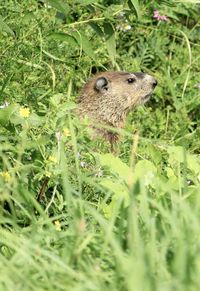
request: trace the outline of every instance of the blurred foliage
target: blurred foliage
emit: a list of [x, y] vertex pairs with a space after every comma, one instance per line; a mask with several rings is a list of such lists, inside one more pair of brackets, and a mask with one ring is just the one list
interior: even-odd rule
[[[139, 1], [81, 0], [71, 1], [51, 0], [47, 1], [1, 0], [0, 5], [0, 213], [0, 290], [7, 290], [99, 290], [199, 290], [199, 263], [200, 163], [199, 156], [200, 84], [199, 80], [200, 50], [200, 8], [199, 1]], [[119, 145], [119, 157], [111, 155], [107, 142], [90, 140], [87, 121], [80, 123], [73, 111], [76, 106], [76, 99], [83, 84], [92, 74], [106, 70], [145, 71], [155, 76], [158, 81], [158, 86], [149, 103], [129, 114]], [[39, 204], [37, 198], [46, 178], [50, 179]]]

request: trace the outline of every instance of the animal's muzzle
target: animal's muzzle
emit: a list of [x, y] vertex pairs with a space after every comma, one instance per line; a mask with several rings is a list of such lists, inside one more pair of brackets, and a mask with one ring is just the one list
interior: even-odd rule
[[157, 85], [158, 83], [156, 79], [154, 79], [152, 83], [153, 90]]

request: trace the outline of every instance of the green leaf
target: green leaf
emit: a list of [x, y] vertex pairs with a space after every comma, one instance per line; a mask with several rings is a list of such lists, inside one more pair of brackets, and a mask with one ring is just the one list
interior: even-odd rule
[[3, 109], [0, 109], [0, 124], [4, 126], [9, 122], [12, 115], [19, 107], [20, 106], [16, 104], [12, 104], [7, 107]]
[[85, 35], [81, 32], [81, 33], [76, 31], [76, 32], [73, 33], [73, 35], [76, 40], [81, 48], [88, 56], [92, 58], [94, 57], [94, 53], [93, 48], [92, 49], [91, 43]]
[[82, 5], [87, 5], [91, 4], [96, 3], [99, 1], [97, 0], [93, 1], [95, 0], [78, 0], [76, 1]]
[[129, 5], [131, 9], [133, 8], [136, 13], [138, 20], [140, 17], [140, 8], [139, 1], [137, 0], [131, 0], [128, 2], [132, 4]]
[[133, 173], [129, 166], [127, 165], [118, 158], [111, 154], [100, 154], [98, 155], [101, 166], [105, 167], [106, 166], [113, 172], [117, 174], [118, 174], [118, 176], [128, 184], [130, 180], [133, 176]]
[[104, 187], [113, 193], [111, 201], [108, 205], [104, 204], [102, 208], [105, 216], [106, 218], [110, 218], [115, 211], [116, 208], [118, 208], [119, 204], [123, 203], [124, 208], [125, 207], [128, 207], [130, 203], [130, 199], [129, 194], [128, 187], [122, 183], [118, 181], [113, 181], [110, 179], [106, 178], [101, 180], [100, 185]]
[[58, 107], [64, 99], [65, 95], [60, 93], [56, 94], [53, 94], [55, 95], [51, 96], [49, 101], [52, 106], [54, 107]]
[[167, 177], [168, 178], [165, 183], [165, 188], [167, 189], [171, 189], [178, 190], [181, 184], [182, 186], [183, 184], [182, 177], [181, 179], [176, 176], [174, 170], [172, 168], [168, 167], [166, 167], [165, 170]]
[[200, 0], [175, 0], [175, 2], [180, 3], [185, 3], [196, 4], [200, 4]]
[[124, 200], [125, 198], [126, 204], [125, 202], [126, 206], [129, 202], [129, 192], [127, 186], [121, 183], [116, 181], [117, 180], [113, 181], [110, 179], [102, 179], [100, 183], [100, 185], [101, 185], [109, 190], [115, 194], [113, 197], [114, 200], [122, 199]]
[[110, 23], [104, 23], [103, 28], [104, 26], [105, 42], [107, 49], [109, 55], [113, 65], [115, 64], [116, 53], [116, 49], [115, 34], [113, 27]]
[[0, 16], [0, 31], [4, 31], [9, 34], [13, 36], [15, 36], [14, 33], [10, 28], [4, 21], [1, 15]]
[[50, 4], [53, 7], [59, 11], [66, 15], [68, 14], [70, 10], [69, 5], [65, 2], [66, 3], [62, 3], [65, 1], [57, 0], [46, 0], [45, 2]]
[[56, 40], [65, 41], [72, 45], [72, 46], [76, 46], [77, 44], [77, 42], [75, 38], [69, 34], [63, 33], [53, 33], [49, 35], [49, 37]]
[[145, 186], [147, 186], [153, 183], [155, 177], [157, 173], [157, 169], [152, 162], [151, 162], [147, 160], [140, 160], [136, 165], [134, 171], [134, 181], [141, 180], [142, 180]]
[[173, 167], [174, 161], [181, 163], [186, 163], [187, 168], [194, 172], [195, 174], [199, 174], [200, 172], [200, 162], [198, 157], [194, 155], [192, 155], [186, 152], [182, 146], [172, 146], [168, 148], [167, 151], [169, 155], [169, 162]]
[[162, 155], [161, 151], [159, 151], [157, 147], [156, 148], [153, 144], [149, 144], [148, 147], [148, 154], [150, 155], [151, 159], [152, 160], [153, 160], [156, 165], [160, 164], [162, 160]]
[[89, 23], [89, 24], [96, 33], [97, 35], [103, 38], [104, 34], [100, 26], [95, 23], [91, 23], [93, 22]]
[[185, 161], [184, 154], [184, 148], [181, 146], [172, 146], [168, 147], [167, 151], [169, 155], [169, 163], [173, 165], [174, 163], [174, 161], [181, 163], [183, 163]]
[[39, 116], [35, 113], [31, 113], [31, 114], [28, 120], [29, 124], [31, 124], [31, 126], [35, 126], [35, 127], [39, 126], [43, 126], [41, 125], [44, 124], [46, 120], [45, 121], [45, 117]]
[[187, 162], [188, 168], [196, 174], [200, 174], [200, 162], [198, 157], [194, 155], [188, 155], [187, 158]]

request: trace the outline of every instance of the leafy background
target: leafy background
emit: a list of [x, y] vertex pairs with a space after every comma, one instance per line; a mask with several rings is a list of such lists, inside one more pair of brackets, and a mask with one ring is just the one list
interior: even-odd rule
[[[200, 266], [199, 216], [200, 202], [199, 118], [200, 92], [199, 69], [200, 44], [199, 1], [90, 1], [70, 1], [52, 0], [46, 1], [2, 0], [0, 4], [0, 192], [0, 290], [7, 290], [199, 290]], [[73, 113], [80, 88], [92, 74], [105, 70], [145, 71], [155, 76], [159, 85], [149, 103], [130, 114], [120, 140], [118, 157], [110, 154], [108, 145], [101, 140], [93, 141], [89, 138], [87, 122], [81, 124]], [[50, 178], [41, 199], [38, 203], [37, 197], [46, 178]], [[167, 16], [167, 21], [154, 18], [156, 9], [160, 16]]]

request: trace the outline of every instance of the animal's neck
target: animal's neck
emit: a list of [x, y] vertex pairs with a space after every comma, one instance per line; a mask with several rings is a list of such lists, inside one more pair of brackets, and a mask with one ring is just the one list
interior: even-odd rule
[[126, 111], [117, 102], [115, 106], [113, 106], [113, 100], [109, 101], [110, 100], [100, 100], [96, 99], [98, 100], [93, 100], [92, 104], [86, 100], [86, 103], [84, 99], [79, 105], [79, 115], [83, 116], [86, 115], [93, 120], [98, 122], [101, 124], [109, 125], [115, 127], [119, 127], [119, 128], [123, 127], [124, 122], [126, 117], [128, 113], [128, 107]]

